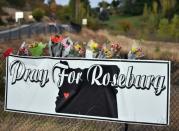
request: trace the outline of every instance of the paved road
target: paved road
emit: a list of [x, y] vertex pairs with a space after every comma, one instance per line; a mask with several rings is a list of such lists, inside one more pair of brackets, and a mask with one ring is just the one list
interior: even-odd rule
[[30, 37], [35, 34], [35, 35], [38, 34], [54, 33], [63, 32], [64, 30], [71, 31], [72, 31], [71, 27], [68, 25], [63, 25], [57, 24], [56, 26], [51, 24], [41, 23], [33, 23], [35, 24], [26, 25], [22, 25], [22, 26], [7, 30], [3, 31], [0, 31], [0, 41], [2, 41], [21, 38], [27, 37], [25, 38]]

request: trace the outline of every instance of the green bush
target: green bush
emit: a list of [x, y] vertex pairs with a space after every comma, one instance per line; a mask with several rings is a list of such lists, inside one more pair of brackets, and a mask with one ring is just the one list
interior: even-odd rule
[[45, 13], [43, 9], [39, 8], [37, 8], [33, 10], [32, 14], [35, 20], [37, 21], [41, 21]]
[[71, 12], [72, 10], [67, 6], [63, 6], [65, 7], [61, 7], [57, 12], [57, 17], [60, 21], [65, 23], [66, 22], [70, 22], [70, 20], [72, 20], [71, 16]]
[[88, 18], [88, 22], [87, 27], [94, 30], [103, 29], [101, 28], [105, 27], [105, 24], [101, 22], [97, 19], [92, 18]]
[[152, 13], [149, 15], [149, 18], [147, 22], [147, 27], [150, 31], [152, 33], [156, 32], [160, 22], [160, 15], [156, 15]]
[[176, 41], [179, 40], [179, 16], [177, 15], [175, 15], [172, 20], [170, 30], [170, 32], [172, 36]]
[[159, 37], [165, 39], [166, 39], [170, 37], [170, 25], [168, 19], [165, 18], [161, 19], [161, 20], [159, 24], [159, 26], [158, 33], [157, 31]]

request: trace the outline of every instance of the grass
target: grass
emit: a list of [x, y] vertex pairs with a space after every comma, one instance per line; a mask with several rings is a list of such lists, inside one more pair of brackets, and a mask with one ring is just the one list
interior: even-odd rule
[[112, 29], [117, 29], [119, 31], [121, 25], [119, 24], [124, 21], [129, 21], [131, 23], [132, 27], [139, 28], [141, 27], [139, 26], [143, 23], [142, 22], [141, 20], [142, 16], [124, 16], [112, 15], [108, 21], [104, 22], [106, 24]]

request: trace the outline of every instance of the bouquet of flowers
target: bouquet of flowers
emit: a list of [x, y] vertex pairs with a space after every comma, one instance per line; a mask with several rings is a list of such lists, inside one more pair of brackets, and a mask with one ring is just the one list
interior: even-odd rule
[[25, 42], [23, 42], [20, 47], [17, 53], [17, 55], [26, 56], [28, 56], [29, 55], [28, 46]]
[[73, 44], [72, 40], [68, 37], [65, 37], [61, 35], [54, 35], [56, 36], [51, 36], [49, 43], [49, 54], [53, 57], [66, 57], [68, 56], [73, 45]]
[[122, 46], [121, 48], [120, 43], [116, 42], [111, 42], [111, 46], [112, 58], [121, 58], [120, 53]]
[[61, 57], [62, 56], [62, 52], [64, 48], [64, 47], [61, 42], [63, 42], [61, 41], [65, 38], [61, 35], [54, 35], [56, 36], [51, 36], [49, 42], [48, 47], [49, 45], [49, 52], [50, 56], [55, 57]]
[[33, 43], [28, 46], [30, 54], [33, 56], [42, 56], [44, 52], [44, 48], [46, 47], [46, 44], [44, 44], [41, 42], [35, 42]]
[[83, 43], [77, 42], [72, 46], [72, 47], [69, 53], [69, 56], [72, 57], [84, 57], [85, 55], [85, 47]]
[[128, 54], [128, 59], [139, 59], [145, 56], [143, 51], [141, 47], [132, 47]]
[[[90, 40], [87, 44], [83, 42], [78, 42], [74, 43], [70, 38], [62, 35], [53, 35], [52, 37], [51, 35], [49, 42], [47, 47], [46, 45], [48, 44], [45, 44], [41, 42], [35, 42], [29, 45], [27, 45], [24, 41], [21, 45], [17, 53], [17, 55], [28, 56], [30, 55], [35, 56], [49, 55], [53, 57], [83, 57], [90, 58], [109, 59], [114, 58], [118, 59], [121, 58], [121, 50], [122, 48], [120, 43], [115, 41], [109, 42], [103, 43], [105, 44], [100, 44], [94, 41], [95, 40]], [[128, 54], [128, 59], [139, 59], [143, 57], [144, 57], [144, 53], [142, 49], [136, 41], [134, 41], [135, 46], [132, 47]], [[2, 58], [4, 58], [13, 53], [13, 49], [11, 48], [10, 48], [4, 52]]]

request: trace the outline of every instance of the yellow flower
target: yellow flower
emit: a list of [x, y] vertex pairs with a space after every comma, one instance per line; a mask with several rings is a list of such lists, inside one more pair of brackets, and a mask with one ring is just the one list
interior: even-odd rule
[[137, 52], [137, 48], [133, 47], [131, 50], [132, 53], [136, 53]]
[[79, 51], [81, 49], [81, 45], [77, 43], [77, 44], [74, 45], [74, 49], [77, 51]]
[[90, 43], [90, 45], [89, 45], [91, 50], [96, 50], [98, 47], [98, 43], [97, 43], [92, 40]]
[[104, 51], [104, 55], [105, 53], [106, 58], [112, 58], [112, 53], [109, 49], [105, 48], [103, 49]]
[[104, 48], [104, 53], [107, 54], [109, 50], [106, 48]]
[[108, 58], [112, 58], [112, 53], [110, 52], [108, 52], [106, 56]]

